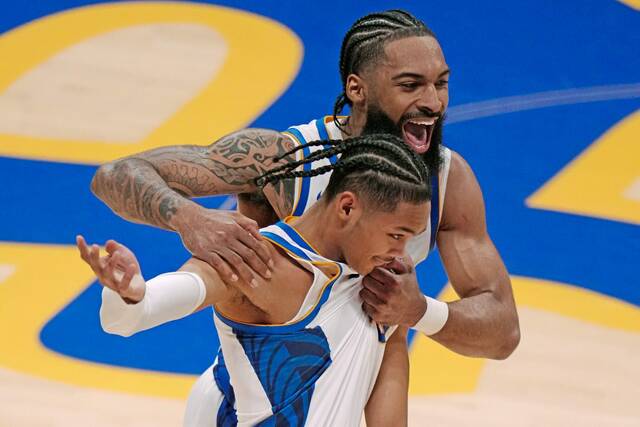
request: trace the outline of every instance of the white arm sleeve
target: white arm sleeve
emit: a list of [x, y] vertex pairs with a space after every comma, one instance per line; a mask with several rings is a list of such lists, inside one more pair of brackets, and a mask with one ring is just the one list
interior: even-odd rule
[[[101, 326], [105, 332], [127, 337], [144, 330], [149, 329], [167, 322], [185, 317], [195, 311], [204, 301], [206, 294], [206, 289], [203, 281], [197, 274], [189, 272], [173, 272], [160, 275], [146, 282], [146, 288], [144, 298], [136, 304], [128, 304], [115, 292], [108, 288], [103, 288], [100, 315]], [[139, 275], [135, 275], [132, 280], [145, 280]]]

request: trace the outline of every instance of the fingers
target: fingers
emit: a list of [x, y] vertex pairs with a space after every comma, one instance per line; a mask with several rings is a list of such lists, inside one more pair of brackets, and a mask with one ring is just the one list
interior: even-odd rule
[[362, 307], [363, 310], [371, 319], [375, 321], [378, 316], [378, 311], [375, 306], [372, 305], [366, 302], [363, 302]]
[[[250, 259], [246, 258], [245, 259], [252, 267], [257, 272], [267, 279], [270, 279], [270, 272], [267, 277], [266, 272], [273, 267], [274, 264], [270, 253], [267, 246], [264, 242], [263, 238], [259, 231], [257, 223], [254, 221], [239, 214], [236, 220], [239, 226], [250, 233], [238, 233], [237, 238], [247, 247], [253, 252], [250, 256]], [[264, 264], [264, 268], [260, 267]]]
[[368, 289], [364, 288], [359, 292], [359, 294], [363, 301], [373, 306], [381, 306], [386, 304], [386, 301], [380, 298], [375, 294]]
[[[247, 235], [240, 238], [243, 240], [230, 241], [228, 247], [233, 252], [234, 252], [240, 256], [244, 263], [246, 263], [250, 269], [257, 273], [266, 279], [270, 279], [272, 274], [271, 269], [267, 266], [266, 262], [271, 258], [265, 243], [256, 241], [250, 234], [242, 233]], [[254, 250], [257, 248], [264, 254], [266, 253], [267, 261], [264, 261], [262, 257]], [[255, 246], [249, 247], [245, 242], [250, 239]], [[227, 258], [227, 261], [231, 262], [233, 261]]]
[[212, 254], [206, 259], [204, 261], [208, 262], [216, 271], [222, 280], [229, 286], [237, 286], [239, 279], [237, 275], [225, 260], [220, 257], [219, 254]]
[[106, 242], [105, 247], [107, 253], [112, 254], [118, 249], [121, 245], [114, 240], [111, 239]]
[[384, 301], [388, 300], [389, 296], [393, 291], [393, 287], [385, 283], [382, 283], [370, 275], [364, 278], [362, 282], [365, 289], [367, 289], [374, 294], [381, 300]]
[[243, 215], [238, 213], [235, 217], [236, 223], [241, 226], [244, 230], [249, 231], [254, 238], [258, 240], [263, 240], [262, 236], [259, 232], [259, 227], [257, 222]]
[[83, 236], [81, 235], [77, 235], [76, 238], [76, 244], [79, 250], [82, 260], [86, 262], [88, 264], [90, 264], [89, 259], [89, 249], [87, 244]]
[[388, 285], [392, 285], [397, 282], [396, 278], [394, 273], [390, 271], [385, 268], [375, 268], [368, 276], [383, 284]]
[[235, 252], [229, 249], [225, 248], [220, 250], [219, 253], [230, 266], [237, 272], [241, 282], [249, 283], [254, 288], [258, 286], [258, 283], [255, 276], [253, 271], [244, 261], [242, 257]]

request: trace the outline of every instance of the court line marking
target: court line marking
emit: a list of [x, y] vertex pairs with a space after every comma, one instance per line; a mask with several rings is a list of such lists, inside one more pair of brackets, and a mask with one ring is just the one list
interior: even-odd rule
[[597, 86], [540, 92], [523, 95], [504, 97], [458, 105], [450, 107], [447, 114], [447, 124], [451, 124], [516, 112], [557, 106], [606, 101], [640, 98], [640, 83]]

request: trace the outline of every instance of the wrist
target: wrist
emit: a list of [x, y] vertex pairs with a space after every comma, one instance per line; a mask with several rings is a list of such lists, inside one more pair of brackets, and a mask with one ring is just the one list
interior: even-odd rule
[[423, 295], [424, 300], [426, 305], [426, 309], [422, 317], [410, 328], [420, 331], [429, 336], [440, 332], [447, 322], [449, 314], [449, 308], [447, 303], [433, 299], [427, 296]]
[[147, 286], [145, 281], [141, 274], [135, 274], [132, 278], [124, 292], [120, 293], [120, 295], [124, 302], [130, 305], [134, 305], [137, 304], [143, 300], [145, 296]]
[[179, 233], [188, 228], [192, 228], [191, 224], [194, 222], [194, 218], [198, 218], [205, 209], [197, 203], [187, 199], [182, 202], [176, 211], [168, 220], [168, 224], [170, 228]]
[[420, 320], [425, 314], [427, 310], [427, 302], [424, 295], [420, 293], [417, 298], [409, 316], [408, 315], [408, 320], [405, 325], [406, 327], [413, 328]]

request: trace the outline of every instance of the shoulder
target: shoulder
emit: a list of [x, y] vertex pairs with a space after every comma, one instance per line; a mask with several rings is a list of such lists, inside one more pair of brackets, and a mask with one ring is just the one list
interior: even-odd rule
[[447, 185], [447, 189], [444, 202], [442, 223], [440, 228], [444, 230], [475, 223], [479, 225], [484, 224], [484, 203], [481, 188], [471, 167], [467, 161], [458, 153], [451, 149], [451, 159]]
[[221, 138], [209, 146], [213, 149], [220, 150], [221, 148], [234, 146], [248, 150], [253, 149], [271, 149], [278, 146], [292, 148], [293, 144], [291, 138], [283, 133], [272, 129], [252, 128], [247, 128], [229, 134]]

